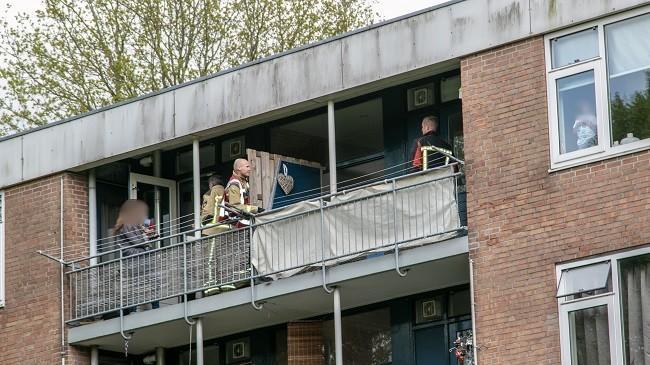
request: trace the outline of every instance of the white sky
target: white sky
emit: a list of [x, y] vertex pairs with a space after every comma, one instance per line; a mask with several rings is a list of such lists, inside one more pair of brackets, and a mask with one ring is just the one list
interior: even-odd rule
[[384, 19], [390, 19], [422, 9], [449, 1], [447, 0], [377, 0], [377, 8], [381, 17]]
[[[446, 0], [377, 0], [377, 8], [382, 19], [389, 19], [441, 3], [448, 1]], [[24, 12], [31, 12], [39, 8], [41, 5], [42, 0], [0, 0], [0, 5], [11, 4], [13, 14], [17, 11]]]

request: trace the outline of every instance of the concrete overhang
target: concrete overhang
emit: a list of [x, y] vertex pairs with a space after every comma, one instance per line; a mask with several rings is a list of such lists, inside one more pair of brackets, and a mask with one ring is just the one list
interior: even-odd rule
[[[402, 279], [395, 271], [395, 259], [393, 254], [386, 255], [341, 265], [328, 270], [328, 283], [340, 287], [342, 309], [352, 308], [414, 294], [467, 283], [469, 279], [467, 237], [464, 236], [437, 243], [410, 249], [400, 252], [400, 265], [409, 270], [408, 275]], [[254, 329], [325, 314], [332, 312], [333, 298], [323, 290], [321, 272], [315, 271], [255, 286], [256, 299], [265, 305], [260, 312], [251, 307], [251, 288], [245, 288], [188, 302], [188, 316], [204, 318], [204, 339], [216, 338]], [[129, 353], [147, 353], [157, 347], [173, 347], [186, 344], [188, 326], [184, 319], [184, 304], [180, 303], [152, 310], [130, 314], [124, 317], [125, 331], [134, 333], [129, 343]], [[68, 329], [68, 342], [75, 345], [94, 346], [113, 351], [123, 351], [124, 342], [120, 334], [120, 319], [116, 318]]]
[[257, 123], [319, 107], [328, 100], [337, 101], [458, 67], [460, 57], [510, 42], [650, 3], [637, 0], [467, 0], [450, 2], [323, 41], [296, 49], [158, 92], [19, 134], [0, 139], [0, 188], [65, 170], [80, 170], [158, 148], [186, 143], [193, 138], [219, 135]]

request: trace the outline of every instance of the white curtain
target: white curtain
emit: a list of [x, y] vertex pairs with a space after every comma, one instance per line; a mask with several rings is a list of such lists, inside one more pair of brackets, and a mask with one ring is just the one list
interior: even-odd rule
[[606, 26], [607, 55], [608, 59], [608, 69], [610, 77], [614, 77], [625, 74], [646, 69], [650, 67], [650, 38], [648, 34], [650, 30], [650, 15], [644, 15]]
[[333, 197], [323, 210], [322, 220], [318, 202], [302, 202], [258, 217], [252, 240], [251, 261], [258, 273], [266, 275], [276, 273], [272, 279], [294, 275], [308, 265], [319, 265], [321, 259], [325, 258], [327, 266], [355, 258], [361, 251], [390, 250], [387, 246], [399, 242], [402, 248], [448, 239], [454, 235], [453, 230], [460, 228], [460, 223], [456, 199], [454, 178], [444, 178], [454, 173], [451, 168], [434, 170], [426, 174], [397, 180], [395, 193], [391, 193], [392, 183], [382, 183]]
[[650, 262], [636, 262], [629, 265], [623, 265], [623, 294], [626, 301], [623, 310], [623, 319], [626, 324], [626, 353], [628, 360], [628, 365], [650, 365]]

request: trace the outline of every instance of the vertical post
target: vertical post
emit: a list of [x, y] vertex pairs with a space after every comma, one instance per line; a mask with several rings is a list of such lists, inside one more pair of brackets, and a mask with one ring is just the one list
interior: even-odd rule
[[204, 365], [203, 341], [203, 337], [202, 318], [197, 318], [196, 321], [196, 347], [197, 365]]
[[61, 340], [61, 355], [62, 363], [65, 363], [66, 348], [65, 343], [65, 315], [64, 294], [65, 296], [64, 287], [64, 263], [63, 265], [64, 257], [64, 210], [64, 176], [61, 176], [60, 181], [60, 238], [59, 236], [60, 244], [60, 301], [61, 309], [60, 316], [61, 324], [60, 322]]
[[[157, 236], [161, 236], [161, 228], [162, 224], [161, 219], [161, 194], [159, 186], [154, 186], [154, 218]], [[155, 177], [161, 177], [162, 171], [162, 159], [160, 150], [156, 150], [153, 154], [153, 173]], [[158, 241], [155, 245], [159, 248], [162, 242]], [[172, 222], [169, 222], [171, 226]]]
[[97, 255], [97, 204], [96, 179], [95, 169], [90, 169], [88, 176], [88, 201], [89, 217], [88, 215], [89, 223], [89, 253], [91, 257], [90, 264], [93, 265], [97, 264], [97, 257], [93, 257]]
[[334, 304], [334, 315], [335, 337], [335, 351], [336, 365], [343, 365], [342, 346], [342, 335], [341, 316], [340, 293], [339, 288], [335, 287], [333, 292]]
[[[194, 139], [193, 142], [192, 156], [193, 158], [193, 202], [194, 224], [194, 228], [196, 229], [200, 228], [201, 224], [200, 215], [201, 202], [200, 187], [200, 154], [199, 143], [198, 139]], [[195, 237], [199, 238], [201, 235], [201, 231], [195, 231]]]
[[334, 102], [329, 100], [327, 108], [328, 112], [328, 140], [329, 162], [329, 175], [330, 193], [336, 193], [337, 189], [336, 150], [335, 120], [335, 115]]
[[421, 151], [422, 153], [422, 157], [423, 159], [422, 164], [423, 170], [427, 170], [428, 168], [428, 154], [429, 150], [425, 149]]
[[93, 365], [99, 365], [99, 355], [98, 348], [97, 346], [93, 346], [92, 348], [91, 346], [91, 355], [90, 364]]
[[165, 365], [165, 353], [164, 348], [160, 347], [157, 347], [156, 350], [156, 365]]
[[471, 313], [472, 331], [473, 349], [474, 365], [478, 365], [478, 360], [477, 353], [478, 345], [476, 329], [476, 321], [475, 298], [474, 273], [474, 261], [470, 257], [469, 261], [470, 279], [470, 297]]

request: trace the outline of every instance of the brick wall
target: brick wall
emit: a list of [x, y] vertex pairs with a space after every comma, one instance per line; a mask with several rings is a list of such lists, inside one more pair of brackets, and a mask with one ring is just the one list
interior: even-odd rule
[[[87, 245], [88, 219], [86, 177], [72, 174], [65, 174], [48, 177], [5, 190], [5, 261], [6, 305], [0, 311], [0, 364], [57, 364], [61, 362], [61, 350], [60, 269], [57, 263], [36, 253], [37, 249], [58, 255], [60, 244], [60, 191], [61, 176], [64, 176], [64, 238], [66, 255], [71, 251], [82, 252]], [[66, 350], [66, 364], [89, 364], [86, 351], [69, 347]]]
[[650, 204], [650, 153], [642, 152], [549, 174], [550, 164], [543, 38], [537, 37], [467, 57], [460, 62], [463, 88], [463, 109], [467, 171], [470, 255], [475, 261], [477, 320], [477, 335], [480, 347], [479, 358], [481, 364], [504, 364], [525, 362], [532, 364], [560, 364], [560, 355], [557, 304], [555, 297], [555, 263], [647, 243], [650, 239], [650, 217], [645, 210]]
[[293, 322], [287, 324], [287, 341], [288, 365], [321, 365], [323, 362], [323, 340], [322, 329], [323, 325], [321, 321], [306, 321], [302, 322]]

